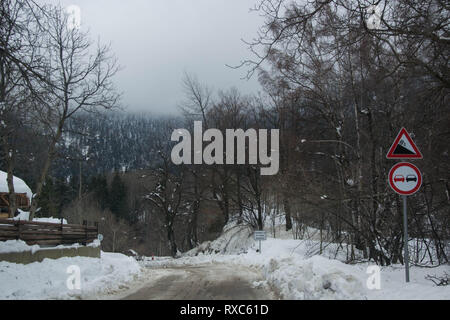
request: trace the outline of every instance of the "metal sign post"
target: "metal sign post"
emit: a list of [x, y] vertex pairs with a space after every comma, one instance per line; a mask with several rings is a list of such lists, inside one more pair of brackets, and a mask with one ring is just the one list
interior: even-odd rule
[[[408, 242], [409, 238], [408, 233], [407, 204], [407, 196], [413, 194], [418, 191], [422, 183], [422, 175], [419, 169], [410, 163], [402, 162], [403, 163], [398, 163], [390, 170], [388, 180], [391, 187], [396, 193], [402, 196], [403, 200], [403, 214], [404, 236], [404, 255], [405, 273], [406, 283], [410, 282], [409, 271], [409, 253]], [[387, 159], [422, 159], [422, 155], [412, 139], [406, 129], [402, 128], [388, 152], [386, 156]]]
[[407, 200], [407, 196], [417, 192], [421, 186], [422, 182], [422, 175], [418, 168], [409, 163], [403, 162], [395, 165], [389, 172], [389, 183], [392, 189], [397, 193], [403, 197], [403, 214], [404, 236], [404, 256], [405, 272], [406, 282], [409, 282], [409, 261], [408, 238]]
[[259, 253], [261, 253], [261, 242], [262, 240], [266, 240], [266, 232], [261, 230], [254, 232], [254, 239], [255, 241], [259, 241]]
[[410, 282], [409, 271], [409, 255], [408, 242], [409, 236], [408, 238], [407, 209], [407, 196], [403, 195], [403, 214], [404, 234], [404, 256], [405, 270], [406, 282]]

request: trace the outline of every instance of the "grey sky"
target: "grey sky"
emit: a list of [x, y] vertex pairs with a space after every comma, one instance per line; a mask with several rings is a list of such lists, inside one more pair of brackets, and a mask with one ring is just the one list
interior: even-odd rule
[[[116, 78], [117, 87], [124, 93], [123, 104], [131, 110], [158, 112], [178, 112], [177, 105], [183, 98], [181, 82], [184, 71], [197, 75], [199, 80], [216, 89], [226, 89], [235, 86], [245, 93], [255, 93], [260, 89], [256, 79], [240, 80], [246, 74], [244, 69], [232, 70], [224, 64], [235, 65], [244, 59], [252, 56], [241, 39], [250, 40], [256, 36], [257, 30], [262, 23], [262, 19], [257, 12], [248, 12], [258, 0], [115, 0], [60, 0], [62, 6], [77, 5], [81, 10], [82, 28], [89, 28], [94, 40], [98, 35], [103, 42], [111, 42], [113, 50], [124, 68]], [[58, 1], [43, 0], [48, 3]]]

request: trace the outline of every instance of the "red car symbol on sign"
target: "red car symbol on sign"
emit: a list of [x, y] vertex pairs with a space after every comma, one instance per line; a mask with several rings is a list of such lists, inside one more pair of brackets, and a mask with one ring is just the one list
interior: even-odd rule
[[394, 182], [405, 182], [405, 179], [403, 175], [395, 175], [394, 180]]

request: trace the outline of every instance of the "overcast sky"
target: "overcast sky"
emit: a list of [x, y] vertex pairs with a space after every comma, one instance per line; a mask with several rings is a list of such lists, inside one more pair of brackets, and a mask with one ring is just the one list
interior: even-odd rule
[[[104, 42], [110, 42], [123, 70], [116, 77], [117, 87], [124, 93], [123, 104], [130, 110], [157, 112], [178, 112], [177, 105], [184, 99], [181, 81], [184, 71], [195, 74], [199, 80], [216, 89], [226, 89], [235, 86], [245, 93], [255, 93], [260, 89], [256, 79], [240, 80], [246, 73], [245, 69], [232, 70], [225, 65], [237, 65], [242, 60], [252, 56], [241, 39], [250, 40], [256, 36], [258, 28], [262, 23], [262, 19], [257, 12], [249, 12], [259, 0], [77, 0], [60, 0], [62, 6], [77, 5], [81, 10], [81, 24], [83, 29], [89, 28], [93, 39], [99, 37]], [[40, 2], [57, 3], [59, 0], [44, 0]]]

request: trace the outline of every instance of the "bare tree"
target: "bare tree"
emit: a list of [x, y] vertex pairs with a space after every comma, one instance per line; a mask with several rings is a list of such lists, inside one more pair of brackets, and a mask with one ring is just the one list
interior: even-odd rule
[[17, 130], [18, 128], [30, 125], [30, 105], [32, 86], [32, 79], [38, 75], [41, 58], [38, 53], [41, 32], [39, 28], [36, 14], [32, 10], [37, 8], [26, 1], [15, 1], [5, 0], [0, 3], [0, 129], [0, 141], [6, 166], [9, 195], [9, 216], [13, 217], [17, 207], [15, 191], [13, 181], [13, 174], [16, 163], [17, 153], [19, 148], [18, 144], [26, 130]]
[[185, 116], [191, 120], [200, 118], [203, 122], [205, 127], [208, 128], [207, 114], [212, 106], [213, 102], [212, 95], [212, 89], [205, 85], [200, 83], [198, 79], [193, 75], [185, 73], [182, 80], [182, 84], [185, 94], [185, 100], [181, 103], [180, 107], [183, 112]]
[[30, 220], [34, 217], [37, 207], [37, 199], [41, 193], [43, 185], [51, 164], [56, 155], [56, 147], [63, 134], [66, 121], [77, 113], [84, 111], [93, 112], [103, 109], [117, 108], [120, 95], [115, 90], [112, 79], [118, 71], [116, 60], [110, 51], [110, 47], [98, 44], [95, 50], [86, 32], [76, 28], [71, 28], [68, 22], [68, 16], [61, 7], [46, 7], [46, 18], [42, 23], [46, 36], [46, 45], [44, 49], [47, 58], [45, 67], [47, 82], [51, 84], [43, 83], [39, 90], [41, 94], [37, 94], [34, 114], [48, 137], [47, 158], [43, 164], [40, 176], [35, 187], [35, 196], [32, 202], [30, 212]]
[[[391, 143], [400, 126], [407, 126], [416, 132], [422, 132], [422, 144], [428, 147], [425, 168], [428, 181], [422, 195], [412, 198], [421, 217], [413, 216], [418, 229], [413, 231], [427, 244], [426, 234], [433, 239], [435, 255], [439, 261], [448, 261], [442, 239], [449, 236], [447, 229], [443, 227], [448, 219], [442, 216], [443, 206], [448, 206], [448, 166], [439, 164], [448, 160], [448, 155], [437, 156], [432, 151], [443, 147], [443, 137], [448, 137], [448, 124], [449, 24], [449, 7], [444, 2], [435, 0], [413, 1], [378, 1], [374, 3], [362, 0], [292, 2], [285, 0], [262, 0], [256, 8], [267, 18], [256, 39], [249, 44], [255, 58], [242, 63], [250, 68], [248, 77], [256, 71], [268, 97], [262, 103], [268, 107], [257, 115], [252, 125], [271, 125], [281, 130], [281, 172], [275, 179], [282, 196], [286, 216], [303, 217], [304, 222], [320, 229], [321, 242], [330, 240], [330, 233], [339, 244], [346, 240], [350, 249], [349, 260], [357, 259], [358, 253], [383, 265], [402, 261], [401, 207], [397, 196], [390, 191], [382, 177], [387, 175], [389, 164], [383, 153], [384, 146]], [[260, 199], [265, 199], [257, 184], [246, 176], [238, 185], [243, 185], [244, 200], [250, 209], [258, 206], [250, 201], [252, 195]], [[229, 114], [221, 103], [219, 108], [213, 108], [209, 119], [226, 119]], [[298, 208], [303, 208], [316, 214], [299, 214]], [[232, 183], [235, 176], [234, 168], [229, 168]], [[227, 184], [220, 183], [218, 190], [227, 188]], [[372, 25], [374, 16], [379, 21]]]
[[184, 207], [183, 187], [184, 177], [184, 173], [177, 174], [172, 172], [171, 167], [171, 161], [169, 157], [162, 152], [159, 153], [162, 159], [162, 166], [156, 171], [157, 178], [157, 182], [153, 189], [149, 191], [145, 198], [153, 204], [164, 216], [164, 224], [166, 229], [169, 248], [171, 255], [175, 257], [178, 252], [178, 248], [175, 237], [174, 226], [176, 218]]

